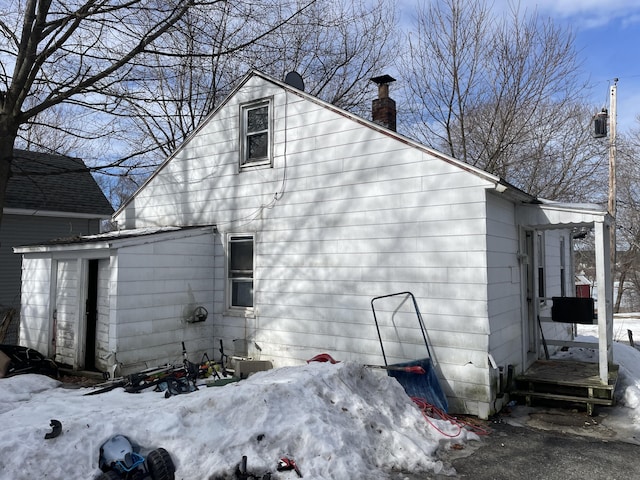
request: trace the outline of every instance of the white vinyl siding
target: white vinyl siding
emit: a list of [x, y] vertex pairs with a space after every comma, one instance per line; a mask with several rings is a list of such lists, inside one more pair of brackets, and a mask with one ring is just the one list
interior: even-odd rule
[[182, 340], [192, 358], [199, 358], [205, 350], [211, 352], [213, 321], [212, 315], [204, 322], [186, 323], [197, 306], [203, 306], [210, 312], [214, 311], [211, 302], [214, 285], [214, 253], [212, 236], [201, 234], [187, 237], [153, 239], [141, 244], [122, 246], [117, 250], [117, 262], [112, 263], [112, 277], [117, 280], [111, 285], [116, 289], [110, 312], [111, 316], [117, 318], [112, 336], [117, 339], [117, 360], [123, 364], [123, 369], [130, 372], [137, 369], [182, 361]]
[[60, 363], [71, 366], [75, 366], [76, 360], [76, 337], [78, 330], [78, 317], [79, 313], [78, 304], [79, 300], [78, 277], [78, 260], [59, 260], [57, 263], [57, 273], [55, 307], [54, 315], [56, 319], [55, 323], [56, 327], [55, 336], [56, 353], [55, 360]]
[[109, 259], [99, 259], [98, 265], [97, 311], [96, 332], [96, 367], [104, 371], [108, 369], [110, 365], [106, 364], [106, 359], [111, 352], [109, 344], [110, 310], [110, 299], [109, 292], [110, 276]]
[[[301, 363], [322, 351], [331, 351], [338, 359], [380, 363], [381, 353], [369, 303], [373, 296], [408, 290], [416, 295], [448, 393], [456, 392], [464, 403], [456, 409], [479, 413], [479, 404], [487, 399], [490, 386], [486, 373], [488, 336], [487, 299], [486, 189], [493, 185], [481, 177], [302, 98], [258, 80], [250, 81], [165, 164], [117, 218], [128, 227], [159, 225], [216, 224], [222, 237], [240, 229], [248, 234], [256, 231], [254, 276], [261, 281], [254, 286], [254, 310], [246, 316], [226, 315], [224, 293], [229, 287], [216, 283], [215, 338], [248, 340], [254, 356], [266, 354], [275, 365]], [[251, 99], [269, 96], [273, 98], [274, 160], [272, 169], [238, 171], [238, 107]], [[390, 352], [400, 352], [407, 345], [389, 345]], [[225, 267], [224, 252], [218, 251], [219, 267]], [[393, 355], [392, 361], [411, 359]], [[423, 342], [416, 336], [416, 349]]]
[[[182, 361], [182, 340], [192, 359], [201, 358], [204, 352], [213, 355], [211, 344], [213, 332], [212, 314], [205, 322], [190, 323], [195, 307], [202, 306], [212, 313], [219, 306], [214, 278], [224, 278], [224, 273], [216, 267], [215, 240], [211, 228], [181, 230], [115, 240], [110, 244], [99, 242], [88, 249], [86, 244], [71, 244], [56, 248], [53, 260], [41, 257], [52, 253], [24, 252], [21, 344], [53, 356], [53, 338], [55, 338], [56, 360], [76, 368], [83, 367], [87, 345], [86, 336], [92, 330], [86, 326], [85, 301], [89, 292], [88, 285], [89, 266], [91, 261], [98, 260], [97, 283], [97, 313], [95, 333], [95, 367], [104, 372], [117, 362], [123, 375], [143, 368]], [[57, 320], [54, 336], [54, 313]]]
[[29, 258], [22, 258], [22, 298], [20, 336], [19, 344], [32, 348], [47, 356], [53, 355], [53, 345], [51, 341], [52, 319], [50, 308], [51, 271], [52, 259], [34, 256]]
[[[116, 350], [124, 371], [180, 360], [182, 339], [193, 359], [204, 351], [214, 358], [222, 339], [226, 353], [247, 356], [272, 362], [275, 367], [300, 364], [323, 351], [338, 359], [378, 365], [383, 359], [370, 305], [372, 297], [406, 291], [414, 293], [426, 327], [432, 355], [452, 412], [473, 414], [484, 418], [501, 405], [495, 402], [496, 373], [489, 363], [490, 353], [501, 366], [521, 366], [532, 359], [526, 351], [526, 333], [537, 324], [528, 321], [521, 265], [530, 256], [532, 271], [538, 272], [533, 253], [538, 222], [526, 223], [527, 209], [517, 214], [523, 193], [498, 183], [498, 179], [323, 102], [252, 72], [115, 215], [119, 228], [188, 227], [183, 230], [109, 242], [110, 255], [108, 348]], [[391, 364], [424, 356], [426, 348], [410, 304], [402, 302], [381, 306], [386, 354]], [[544, 249], [552, 255], [543, 262], [546, 295], [560, 289], [558, 232], [546, 231]], [[245, 127], [243, 109], [268, 99], [268, 166], [257, 160], [264, 154], [263, 129]], [[229, 270], [229, 236], [252, 237], [253, 263]], [[256, 137], [256, 168], [242, 167], [248, 132]], [[202, 304], [211, 313], [205, 322], [189, 323], [194, 308]], [[233, 303], [234, 281], [237, 287], [253, 285], [252, 293]], [[28, 334], [40, 335], [27, 318]], [[23, 311], [29, 310], [28, 300], [23, 299]]]
[[[504, 367], [509, 364], [520, 365], [522, 355], [522, 339], [524, 323], [520, 320], [523, 307], [521, 297], [521, 268], [526, 268], [526, 265], [521, 265], [517, 256], [519, 240], [515, 216], [515, 208], [512, 202], [507, 201], [494, 194], [489, 194], [487, 198], [488, 222], [488, 274], [489, 316], [491, 332], [489, 350], [497, 365]], [[497, 388], [498, 372], [490, 370], [494, 388]]]

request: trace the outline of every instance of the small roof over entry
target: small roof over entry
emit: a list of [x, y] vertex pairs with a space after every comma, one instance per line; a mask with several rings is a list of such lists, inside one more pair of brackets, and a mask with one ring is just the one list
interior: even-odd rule
[[546, 230], [562, 228], [590, 228], [594, 230], [595, 236], [596, 287], [597, 295], [599, 366], [599, 374], [602, 384], [608, 383], [609, 375], [609, 364], [613, 364], [613, 353], [612, 349], [613, 335], [613, 296], [611, 268], [611, 230], [614, 224], [614, 220], [607, 212], [596, 205], [590, 204], [567, 204], [542, 201], [534, 204], [522, 204], [517, 207], [517, 215], [520, 226], [536, 230]]

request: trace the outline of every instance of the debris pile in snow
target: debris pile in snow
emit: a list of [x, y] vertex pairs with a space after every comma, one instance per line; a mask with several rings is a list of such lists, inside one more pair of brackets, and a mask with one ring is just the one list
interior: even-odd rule
[[[347, 362], [334, 365], [319, 363], [260, 372], [241, 382], [213, 388], [202, 387], [193, 393], [165, 398], [162, 393], [150, 391], [131, 395], [120, 389], [94, 396], [83, 396], [88, 389], [64, 389], [59, 382], [40, 375], [22, 375], [2, 380], [0, 391], [0, 423], [3, 433], [0, 439], [0, 471], [14, 479], [49, 478], [94, 478], [100, 473], [98, 466], [99, 446], [116, 433], [126, 435], [133, 441], [148, 448], [165, 447], [170, 453], [176, 466], [176, 478], [188, 479], [231, 478], [243, 456], [247, 456], [247, 471], [257, 474], [272, 472], [272, 479], [295, 478], [295, 473], [275, 471], [281, 457], [293, 458], [305, 478], [316, 479], [363, 478], [389, 479], [393, 471], [445, 473], [443, 464], [434, 457], [437, 448], [478, 438], [475, 434], [443, 420], [427, 421], [396, 380], [357, 364]], [[52, 418], [62, 422], [62, 434], [53, 439], [45, 439]]]
[[[213, 388], [203, 387], [192, 393], [165, 398], [163, 393], [148, 390], [138, 394], [128, 394], [121, 388], [95, 396], [82, 396], [89, 390], [63, 388], [61, 383], [41, 375], [22, 375], [0, 380], [0, 479], [58, 478], [93, 479], [100, 473], [98, 466], [99, 446], [114, 435], [122, 433], [144, 448], [167, 448], [176, 463], [176, 479], [235, 479], [234, 473], [243, 456], [247, 456], [247, 471], [257, 476], [271, 471], [273, 480], [298, 478], [293, 471], [277, 472], [278, 461], [284, 457], [295, 461], [306, 479], [393, 478], [395, 471], [415, 473], [428, 472], [451, 473], [435, 456], [437, 450], [478, 438], [475, 433], [443, 420], [425, 419], [420, 410], [405, 394], [399, 383], [381, 372], [348, 362], [337, 364], [315, 362], [304, 366], [283, 368], [257, 373], [243, 381]], [[606, 422], [620, 437], [637, 438], [640, 427], [640, 351], [624, 344], [614, 342], [614, 362], [620, 365], [616, 408], [607, 408]], [[597, 352], [588, 348], [573, 348], [558, 354], [580, 360], [597, 361]], [[51, 430], [51, 419], [60, 420], [63, 432], [53, 439], [44, 438]]]

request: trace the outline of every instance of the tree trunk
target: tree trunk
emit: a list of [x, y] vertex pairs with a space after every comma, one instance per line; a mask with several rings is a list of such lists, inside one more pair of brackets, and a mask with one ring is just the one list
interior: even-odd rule
[[5, 122], [0, 122], [0, 230], [1, 227], [8, 183], [11, 173], [11, 164], [13, 157], [14, 146], [16, 138], [16, 134], [7, 126]]
[[627, 267], [625, 266], [624, 270], [620, 274], [618, 282], [618, 288], [616, 297], [614, 305], [613, 313], [619, 313], [620, 307], [621, 302], [624, 290], [624, 284], [626, 279]]

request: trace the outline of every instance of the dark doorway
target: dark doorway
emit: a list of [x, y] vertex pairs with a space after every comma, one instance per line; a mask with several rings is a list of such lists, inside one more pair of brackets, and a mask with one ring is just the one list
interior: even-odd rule
[[88, 265], [87, 290], [86, 308], [85, 312], [86, 320], [85, 363], [85, 370], [96, 370], [96, 364], [95, 360], [96, 354], [96, 327], [98, 315], [97, 309], [98, 291], [98, 260], [89, 260]]

